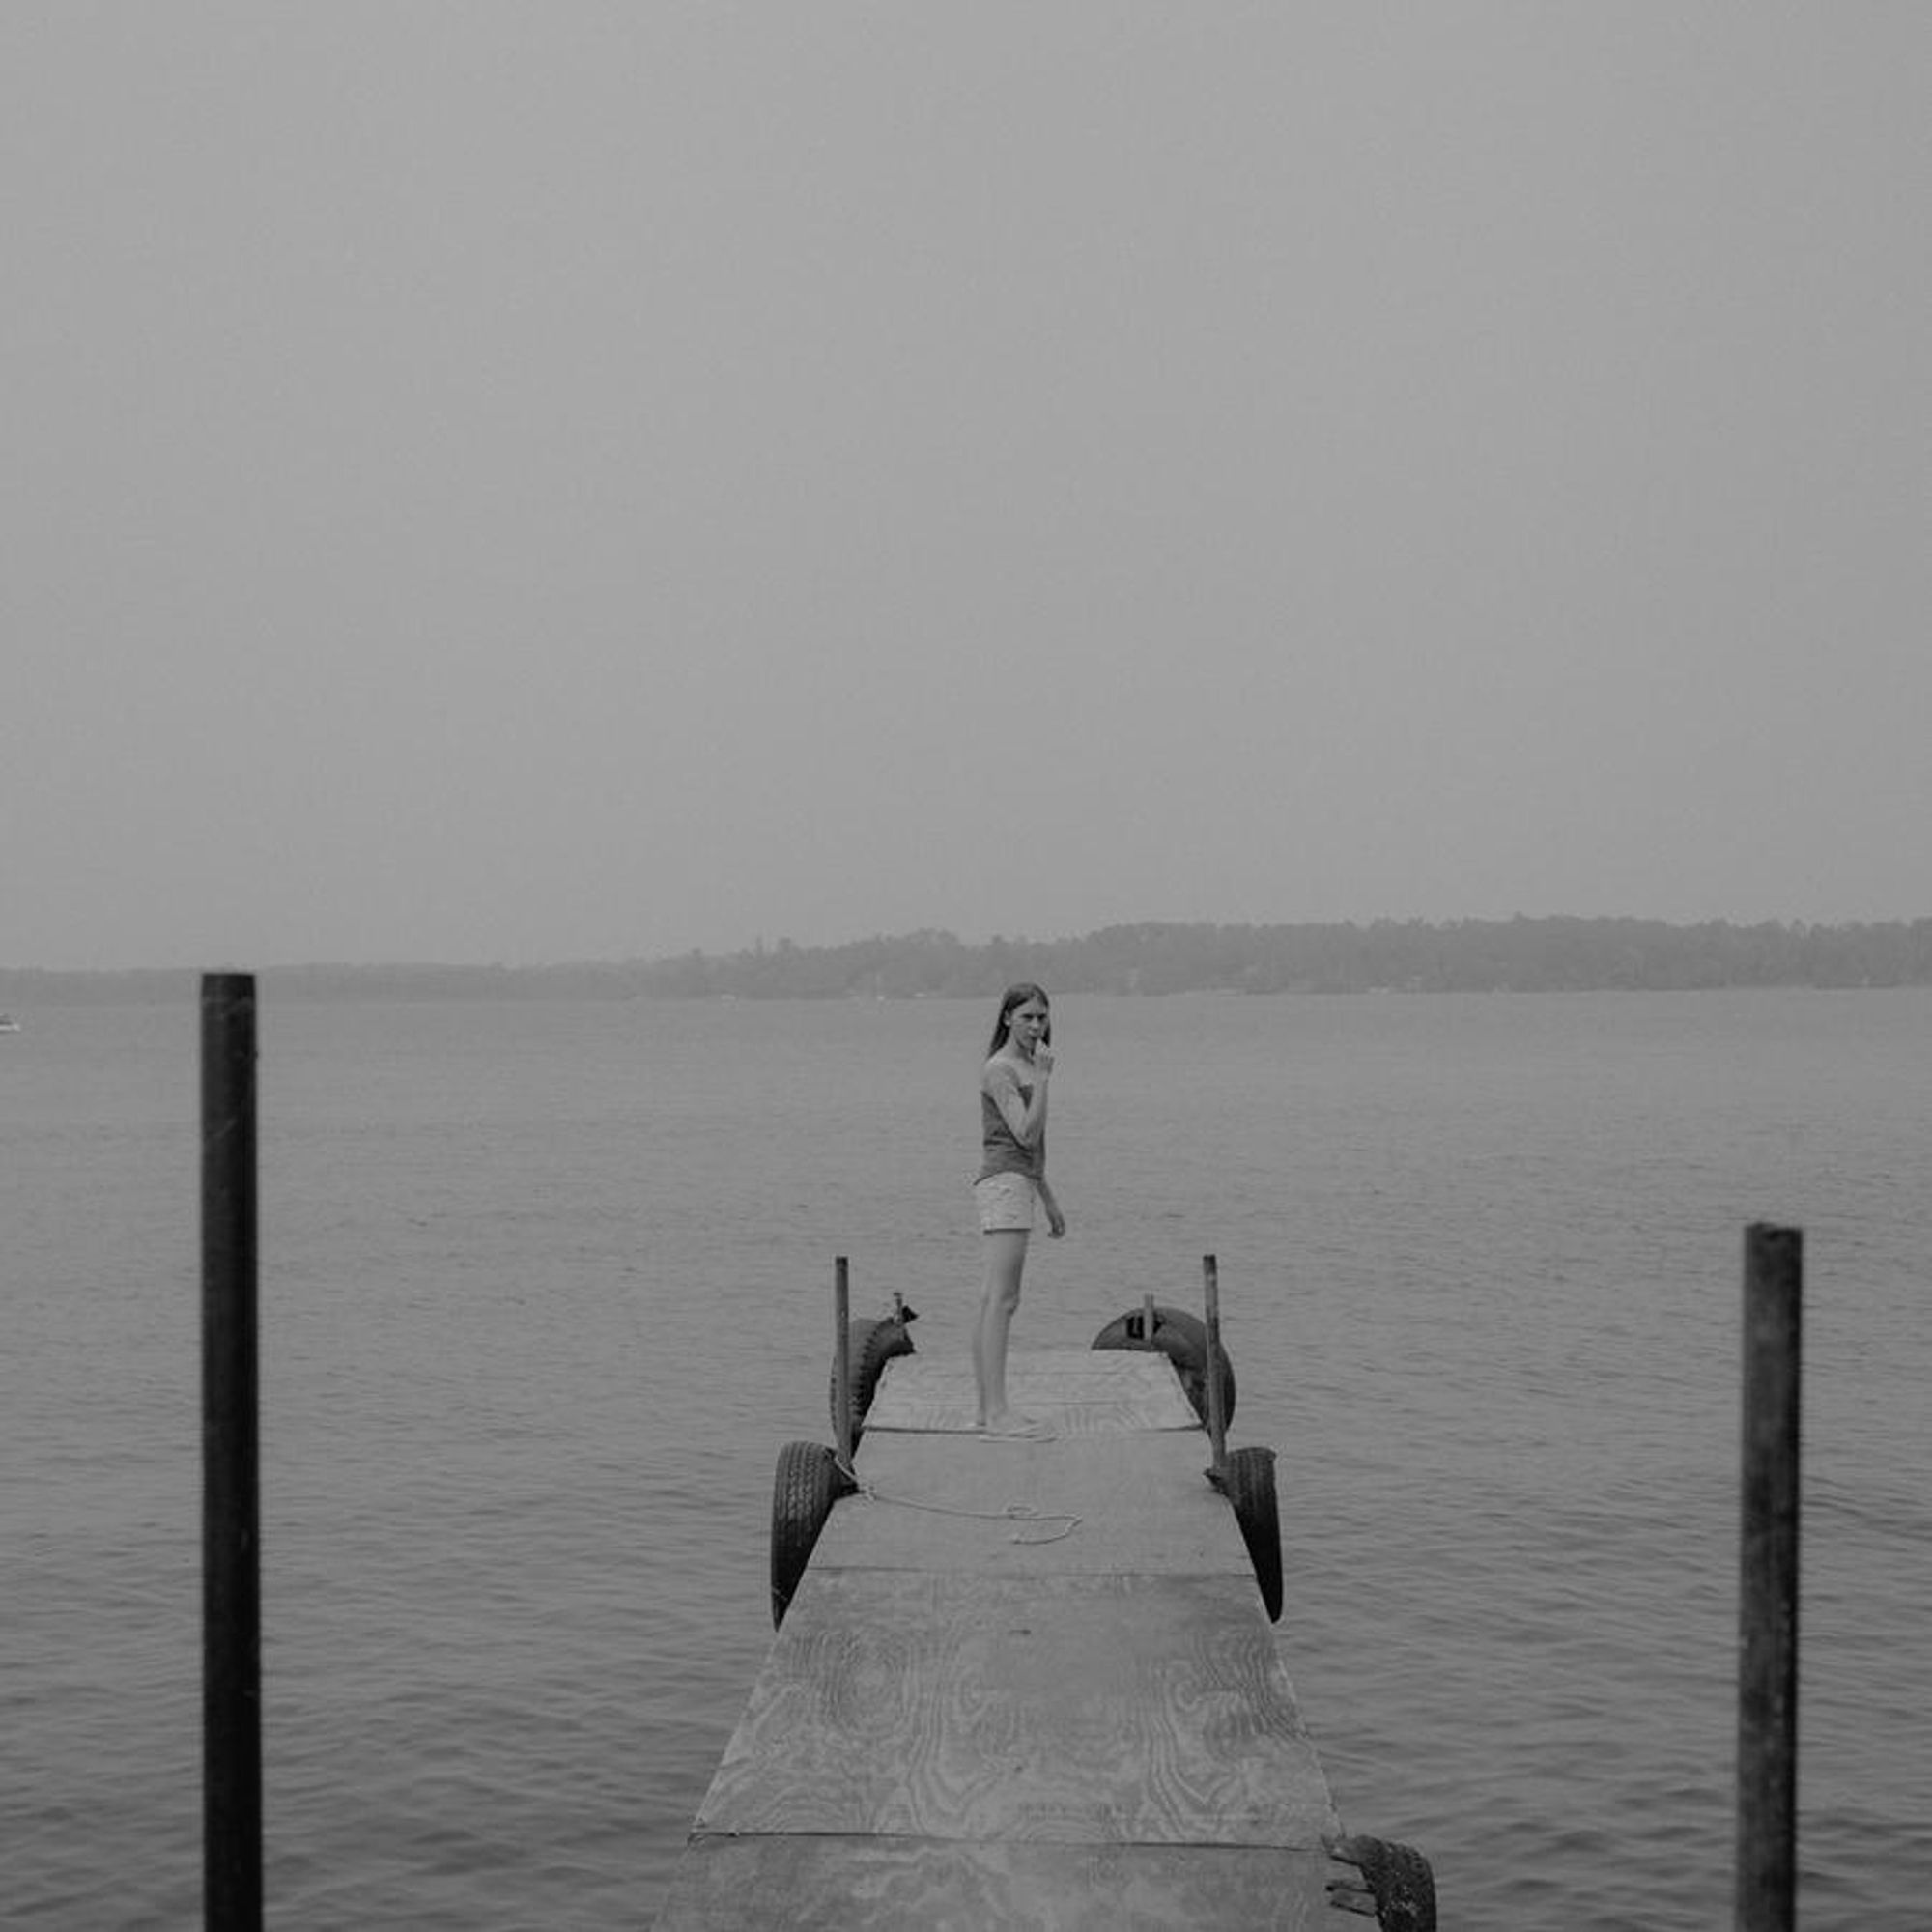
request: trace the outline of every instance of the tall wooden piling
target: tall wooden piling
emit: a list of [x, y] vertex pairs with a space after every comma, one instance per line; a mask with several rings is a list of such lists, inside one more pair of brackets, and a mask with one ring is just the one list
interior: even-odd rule
[[257, 1932], [263, 1921], [260, 1688], [255, 981], [250, 974], [204, 975], [201, 993], [204, 1856], [204, 1922], [209, 1932]]
[[1754, 1224], [1746, 1230], [1744, 1344], [1738, 1800], [1735, 1907], [1736, 1932], [1789, 1932], [1795, 1921], [1803, 1232]]
[[1226, 1466], [1226, 1417], [1219, 1366], [1221, 1355], [1217, 1257], [1211, 1253], [1203, 1256], [1204, 1315], [1207, 1345], [1206, 1382], [1208, 1431], [1214, 1477], [1218, 1480]]
[[848, 1258], [842, 1256], [835, 1257], [834, 1313], [835, 1319], [834, 1357], [835, 1429], [836, 1448], [840, 1466], [850, 1470], [854, 1449], [852, 1419], [852, 1376], [850, 1352], [850, 1308]]

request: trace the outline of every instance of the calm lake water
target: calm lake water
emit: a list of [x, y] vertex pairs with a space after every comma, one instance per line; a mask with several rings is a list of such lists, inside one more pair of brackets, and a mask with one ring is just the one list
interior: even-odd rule
[[[1278, 1637], [1346, 1824], [1421, 1846], [1435, 1866], [1445, 1927], [1707, 1932], [1729, 1923], [1733, 1821], [1741, 1235], [1755, 1218], [1802, 1224], [1807, 1243], [1800, 1900], [1806, 1928], [1922, 1925], [1932, 1892], [1932, 994], [1921, 992], [1061, 1001], [1052, 1162], [1072, 1236], [1037, 1248], [1014, 1346], [1081, 1344], [1147, 1291], [1194, 1303], [1203, 1252], [1216, 1252], [1240, 1399], [1233, 1438], [1278, 1449], [1288, 1601]], [[824, 1437], [834, 1256], [848, 1255], [859, 1312], [907, 1293], [922, 1352], [964, 1351], [980, 1265], [968, 1201], [988, 1003], [281, 1005], [267, 975], [260, 1012], [267, 1893], [277, 1928], [647, 1926], [771, 1637], [765, 1577], [772, 1466], [786, 1438]], [[0, 1634], [0, 1815], [9, 1924], [86, 1928], [200, 1923], [197, 1013], [188, 1008], [32, 1009], [0, 1047], [0, 1459], [7, 1612]]]

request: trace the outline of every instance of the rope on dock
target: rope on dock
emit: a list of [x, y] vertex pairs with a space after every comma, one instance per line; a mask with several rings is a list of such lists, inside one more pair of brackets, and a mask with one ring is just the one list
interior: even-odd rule
[[993, 1521], [1011, 1521], [1026, 1525], [1062, 1524], [1046, 1534], [1027, 1534], [1018, 1529], [1007, 1540], [1020, 1546], [1043, 1545], [1065, 1538], [1081, 1525], [1083, 1519], [1075, 1514], [1042, 1512], [1030, 1503], [1012, 1502], [998, 1511], [986, 1511], [945, 1505], [881, 1492], [875, 1485], [859, 1477], [850, 1463], [835, 1459], [835, 1464], [854, 1486], [857, 1494], [867, 1501], [885, 1503], [930, 1513]]

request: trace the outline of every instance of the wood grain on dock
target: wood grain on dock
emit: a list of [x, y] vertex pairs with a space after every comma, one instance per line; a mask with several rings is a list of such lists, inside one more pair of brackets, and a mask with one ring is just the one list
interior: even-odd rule
[[1151, 1353], [1068, 1350], [1014, 1357], [1008, 1380], [1015, 1406], [1053, 1424], [1052, 1441], [991, 1441], [972, 1433], [971, 1365], [914, 1355], [888, 1364], [854, 1465], [863, 1490], [834, 1508], [701, 1807], [659, 1931], [772, 1926], [947, 1927], [1316, 1926], [1327, 1920], [1323, 1839], [1341, 1832], [1230, 1506], [1204, 1478], [1210, 1449], [1166, 1358]]

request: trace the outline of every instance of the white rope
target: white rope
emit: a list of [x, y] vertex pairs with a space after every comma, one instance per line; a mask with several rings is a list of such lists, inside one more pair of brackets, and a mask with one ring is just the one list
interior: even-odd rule
[[854, 1485], [857, 1494], [868, 1502], [886, 1503], [923, 1512], [992, 1521], [1011, 1521], [1032, 1525], [1062, 1524], [1047, 1534], [1029, 1535], [1017, 1530], [1008, 1539], [1009, 1543], [1026, 1547], [1049, 1544], [1070, 1535], [1084, 1520], [1079, 1515], [1042, 1512], [1030, 1503], [1009, 1503], [998, 1511], [982, 1511], [940, 1504], [884, 1492], [873, 1484], [858, 1477], [851, 1464], [834, 1458], [835, 1463]]

